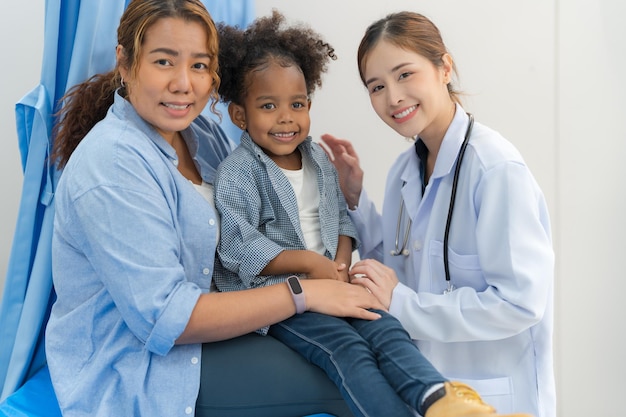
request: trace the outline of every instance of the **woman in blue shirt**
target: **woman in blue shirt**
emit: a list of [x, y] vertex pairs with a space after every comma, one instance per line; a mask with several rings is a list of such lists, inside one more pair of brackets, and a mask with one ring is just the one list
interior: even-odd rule
[[[133, 0], [123, 14], [118, 30], [117, 65], [111, 73], [98, 75], [72, 89], [65, 100], [56, 129], [52, 159], [63, 171], [55, 196], [56, 213], [53, 240], [53, 279], [57, 296], [46, 330], [46, 352], [53, 384], [64, 416], [194, 415], [200, 386], [202, 343], [229, 339], [293, 316], [297, 309], [287, 284], [230, 293], [210, 292], [219, 222], [212, 204], [212, 184], [216, 166], [231, 151], [231, 144], [216, 125], [198, 116], [207, 104], [215, 105], [219, 80], [217, 73], [218, 42], [215, 25], [200, 0]], [[361, 287], [338, 281], [323, 280], [302, 283], [306, 308], [334, 315], [373, 319], [378, 316], [366, 309], [382, 307], [375, 298]]]
[[[556, 417], [552, 351], [553, 289], [554, 254], [552, 249], [549, 217], [543, 194], [518, 151], [498, 133], [477, 122], [461, 107], [459, 97], [451, 82], [455, 67], [436, 26], [428, 19], [416, 13], [402, 12], [389, 15], [369, 26], [360, 44], [357, 60], [362, 81], [368, 90], [372, 106], [381, 119], [400, 135], [415, 138], [415, 146], [400, 155], [389, 172], [381, 215], [362, 189], [363, 173], [350, 142], [327, 135], [323, 139], [332, 150], [345, 197], [361, 239], [361, 261], [355, 264], [350, 273], [361, 276], [354, 281], [369, 288], [402, 323], [423, 353], [446, 377], [466, 381], [501, 412], [521, 411], [541, 417]], [[451, 199], [455, 205], [449, 222]]]

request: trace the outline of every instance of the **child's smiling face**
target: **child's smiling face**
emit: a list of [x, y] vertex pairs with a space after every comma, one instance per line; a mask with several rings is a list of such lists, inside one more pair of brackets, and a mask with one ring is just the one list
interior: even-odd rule
[[276, 162], [278, 166], [288, 169], [300, 169], [300, 154], [293, 151], [308, 137], [310, 129], [310, 101], [308, 97], [306, 84], [304, 76], [300, 68], [295, 65], [283, 66], [273, 61], [266, 66], [258, 68], [250, 73], [247, 81], [248, 87], [245, 99], [241, 106], [237, 106], [243, 120], [236, 124], [245, 123], [246, 129], [254, 142], [264, 150], [266, 154]]

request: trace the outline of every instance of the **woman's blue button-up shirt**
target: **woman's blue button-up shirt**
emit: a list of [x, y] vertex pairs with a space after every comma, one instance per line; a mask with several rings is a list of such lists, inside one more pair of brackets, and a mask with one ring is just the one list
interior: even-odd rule
[[[104, 119], [90, 131], [74, 152], [60, 179], [55, 196], [56, 213], [52, 246], [53, 278], [57, 296], [46, 331], [46, 352], [54, 387], [64, 416], [169, 416], [194, 414], [200, 380], [201, 344], [175, 345], [176, 340], [184, 330], [199, 296], [210, 289], [218, 224], [215, 210], [177, 170], [177, 156], [173, 148], [149, 125], [139, 117], [127, 101], [116, 95], [115, 102]], [[212, 183], [217, 165], [232, 149], [232, 145], [217, 125], [201, 117], [182, 134], [205, 182]]]

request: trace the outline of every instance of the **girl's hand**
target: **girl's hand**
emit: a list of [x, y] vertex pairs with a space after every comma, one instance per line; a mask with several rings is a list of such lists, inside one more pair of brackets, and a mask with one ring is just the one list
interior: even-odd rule
[[363, 171], [360, 166], [359, 158], [350, 142], [346, 140], [337, 138], [329, 134], [325, 134], [321, 136], [323, 148], [338, 172], [340, 186], [349, 208], [353, 208], [357, 206], [362, 189], [363, 183]]
[[385, 307], [385, 309], [389, 309], [393, 291], [399, 281], [395, 272], [392, 268], [386, 266], [377, 260], [371, 259], [366, 259], [358, 261], [354, 264], [350, 271], [350, 275], [352, 276], [351, 283], [361, 285], [368, 289]]
[[348, 269], [344, 264], [340, 264], [314, 252], [311, 252], [311, 260], [308, 262], [309, 266], [305, 272], [308, 279], [329, 279], [350, 282], [347, 271]]
[[350, 281], [349, 269], [347, 265], [344, 263], [336, 263], [337, 267], [338, 277], [337, 279], [344, 282], [349, 283]]
[[307, 310], [339, 317], [350, 317], [371, 320], [380, 318], [380, 314], [367, 310], [372, 309], [386, 310], [376, 297], [365, 288], [361, 286], [334, 280], [309, 280], [305, 279], [300, 281], [303, 287], [306, 299]]

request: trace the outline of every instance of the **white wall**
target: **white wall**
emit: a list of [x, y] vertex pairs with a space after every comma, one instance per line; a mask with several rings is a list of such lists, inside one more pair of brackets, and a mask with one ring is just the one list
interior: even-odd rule
[[556, 28], [559, 59], [555, 93], [558, 105], [556, 117], [558, 158], [553, 162], [557, 168], [557, 227], [556, 244], [560, 258], [558, 286], [558, 339], [561, 350], [559, 356], [559, 375], [563, 417], [614, 415], [624, 415], [620, 407], [622, 378], [626, 373], [625, 342], [626, 325], [622, 319], [625, 310], [623, 297], [626, 288], [624, 267], [618, 261], [624, 254], [625, 245], [620, 243], [626, 234], [624, 215], [626, 211], [626, 166], [623, 159], [626, 154], [626, 121], [625, 112], [626, 82], [623, 76], [626, 72], [626, 28], [623, 19], [626, 14], [626, 4], [621, 0], [569, 0], [560, 2]]
[[[551, 211], [557, 263], [556, 328], [556, 364], [560, 417], [615, 416], [620, 414], [621, 375], [626, 374], [626, 361], [621, 355], [626, 349], [620, 299], [626, 286], [617, 262], [623, 248], [618, 240], [626, 231], [622, 215], [626, 210], [625, 188], [621, 182], [626, 175], [622, 157], [626, 155], [624, 101], [626, 94], [626, 28], [620, 20], [626, 15], [626, 4], [621, 0], [472, 0], [319, 0], [313, 1], [257, 0], [257, 14], [268, 14], [273, 6], [284, 12], [288, 19], [308, 22], [336, 48], [339, 60], [331, 63], [322, 88], [315, 94], [312, 112], [314, 138], [326, 132], [352, 139], [367, 170], [366, 186], [375, 199], [381, 201], [386, 171], [397, 154], [408, 145], [378, 120], [359, 81], [355, 60], [356, 48], [366, 25], [390, 12], [406, 9], [422, 12], [435, 21], [458, 64], [466, 107], [482, 122], [502, 132], [520, 149], [543, 189]], [[21, 189], [21, 173], [13, 112], [14, 104], [38, 82], [41, 63], [44, 0], [0, 3], [0, 30], [9, 54], [2, 69], [0, 104], [0, 127], [5, 144], [0, 165], [3, 197], [0, 213], [0, 272], [6, 271]]]

